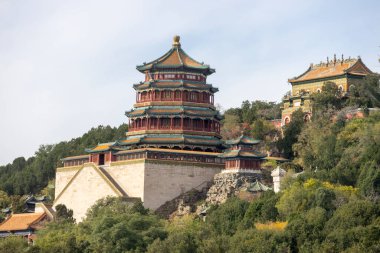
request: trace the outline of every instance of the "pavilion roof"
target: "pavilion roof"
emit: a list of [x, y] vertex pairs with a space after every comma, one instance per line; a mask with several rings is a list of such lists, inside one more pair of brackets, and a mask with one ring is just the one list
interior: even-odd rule
[[115, 147], [116, 142], [110, 142], [108, 143], [101, 143], [96, 146], [92, 148], [86, 149], [86, 152], [91, 153], [101, 152], [113, 150], [113, 149], [117, 147]]
[[262, 141], [254, 139], [247, 136], [242, 135], [236, 139], [231, 140], [227, 140], [226, 143], [226, 144], [231, 145], [254, 145], [259, 143]]
[[10, 217], [0, 224], [0, 231], [6, 232], [7, 231], [11, 231], [26, 230], [31, 228], [31, 226], [40, 221], [46, 216], [46, 213], [42, 212], [40, 213], [30, 213], [14, 214], [10, 215]]
[[141, 82], [143, 83], [134, 84], [134, 89], [137, 90], [144, 90], [152, 88], [161, 89], [168, 89], [172, 88], [175, 89], [180, 88], [192, 90], [202, 90], [207, 91], [209, 90], [215, 93], [216, 92], [218, 91], [218, 88], [214, 87], [210, 84], [195, 81], [183, 80], [150, 80], [152, 81]]
[[76, 160], [87, 159], [89, 158], [89, 155], [80, 155], [76, 156], [66, 157], [62, 159], [60, 160], [62, 161]]
[[171, 153], [188, 154], [192, 154], [208, 156], [218, 156], [221, 154], [217, 152], [193, 151], [191, 150], [183, 150], [171, 149], [153, 148], [140, 148], [138, 149], [132, 149], [120, 151], [115, 154], [118, 155], [131, 153], [134, 153], [144, 151], [153, 151], [165, 153]]
[[195, 136], [180, 134], [154, 134], [156, 135], [131, 136], [127, 139], [118, 141], [119, 145], [123, 146], [137, 144], [181, 144], [204, 145], [208, 145], [213, 146], [218, 145], [222, 145], [222, 141], [216, 137], [210, 136]]
[[189, 69], [198, 70], [207, 75], [214, 73], [216, 71], [209, 66], [199, 62], [187, 55], [181, 47], [181, 45], [179, 41], [180, 37], [175, 35], [173, 42], [172, 48], [166, 53], [162, 56], [157, 59], [150, 62], [136, 67], [140, 72], [144, 73], [145, 71], [165, 69], [179, 69], [184, 68]]
[[250, 184], [250, 185], [247, 189], [247, 191], [252, 192], [259, 192], [271, 190], [272, 188], [265, 185], [260, 182], [261, 181], [256, 180], [254, 183]]
[[241, 149], [233, 150], [229, 149], [224, 152], [224, 153], [220, 155], [220, 157], [225, 158], [239, 158], [237, 157], [244, 158], [252, 158], [261, 159], [265, 157], [266, 155], [262, 153], [255, 150], [245, 151], [247, 150], [239, 150]]
[[344, 74], [348, 74], [362, 76], [372, 73], [372, 71], [367, 68], [360, 58], [357, 59], [354, 58], [350, 59], [337, 60], [335, 59], [326, 63], [322, 63], [315, 65], [311, 64], [309, 68], [302, 74], [298, 76], [288, 80], [290, 83], [294, 83], [299, 82], [331, 77], [340, 76]]

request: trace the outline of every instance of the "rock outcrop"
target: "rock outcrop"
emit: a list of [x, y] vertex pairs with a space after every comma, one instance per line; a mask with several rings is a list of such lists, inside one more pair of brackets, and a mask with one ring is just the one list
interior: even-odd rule
[[210, 188], [207, 194], [206, 205], [215, 205], [223, 203], [230, 197], [236, 195], [240, 192], [246, 190], [250, 185], [256, 181], [261, 179], [261, 174], [245, 173], [238, 172], [240, 173], [220, 173], [215, 175], [214, 180], [214, 184]]

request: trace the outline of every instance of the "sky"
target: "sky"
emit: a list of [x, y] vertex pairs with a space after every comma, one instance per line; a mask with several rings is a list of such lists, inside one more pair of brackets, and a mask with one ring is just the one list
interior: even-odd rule
[[135, 98], [135, 94], [132, 85], [143, 80], [143, 75], [136, 70], [136, 66], [155, 59], [171, 49], [173, 35], [180, 35], [182, 47], [191, 57], [216, 69], [216, 73], [208, 77], [208, 82], [219, 88], [214, 101], [224, 109], [240, 106], [243, 100], [263, 100], [280, 102], [282, 97], [290, 88], [287, 80], [304, 72], [311, 63], [318, 63], [335, 54], [354, 57], [360, 56], [366, 65], [374, 72], [380, 72], [380, 1], [321, 1], [288, 0], [276, 1], [237, 0], [225, 1], [145, 1], [109, 0], [105, 1], [59, 0], [0, 0], [0, 165], [10, 163], [18, 156], [31, 157], [41, 144], [51, 144], [81, 136], [91, 128], [100, 125], [117, 126], [128, 121], [124, 113], [132, 108]]

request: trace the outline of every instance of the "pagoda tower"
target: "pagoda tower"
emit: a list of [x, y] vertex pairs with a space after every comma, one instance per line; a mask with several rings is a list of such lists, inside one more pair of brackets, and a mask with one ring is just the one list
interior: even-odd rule
[[136, 103], [131, 111], [125, 112], [129, 119], [129, 129], [126, 140], [118, 141], [118, 144], [128, 149], [145, 148], [161, 148], [213, 152], [221, 152], [222, 146], [220, 131], [220, 123], [221, 117], [214, 105], [214, 94], [219, 90], [206, 82], [208, 76], [215, 72], [210, 66], [199, 62], [187, 55], [181, 47], [179, 36], [175, 36], [170, 50], [161, 57], [153, 61], [137, 66], [137, 70], [145, 75], [145, 80], [133, 86], [136, 91]]
[[86, 215], [87, 209], [93, 205], [97, 200], [108, 196], [123, 197], [130, 199], [140, 199], [145, 206], [154, 210], [159, 208], [182, 194], [195, 189], [201, 191], [209, 186], [215, 175], [221, 172], [224, 167], [224, 160], [220, 155], [224, 146], [220, 134], [220, 121], [221, 117], [214, 105], [214, 94], [219, 90], [206, 82], [207, 76], [215, 72], [210, 66], [196, 61], [187, 55], [181, 48], [179, 36], [175, 36], [172, 47], [166, 54], [154, 61], [137, 66], [137, 70], [145, 75], [144, 81], [133, 86], [136, 91], [136, 102], [132, 110], [125, 113], [129, 118], [129, 130], [124, 138], [105, 143], [100, 143], [94, 147], [86, 149], [87, 155], [68, 157], [62, 159], [63, 167], [57, 168], [54, 207], [60, 204], [64, 204], [74, 212], [74, 218], [80, 222]]

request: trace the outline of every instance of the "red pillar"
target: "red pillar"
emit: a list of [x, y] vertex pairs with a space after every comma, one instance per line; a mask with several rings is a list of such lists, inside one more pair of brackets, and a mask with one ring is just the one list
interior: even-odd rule
[[170, 118], [170, 120], [171, 118], [170, 129], [173, 129], [173, 118], [174, 117]]

